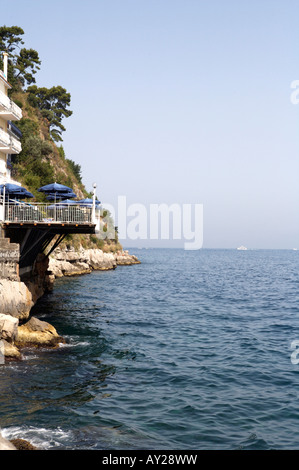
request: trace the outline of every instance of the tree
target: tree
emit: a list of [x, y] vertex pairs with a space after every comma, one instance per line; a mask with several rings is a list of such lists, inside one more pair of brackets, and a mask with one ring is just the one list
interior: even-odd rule
[[8, 61], [9, 65], [8, 72], [8, 81], [12, 84], [15, 89], [19, 89], [25, 85], [29, 85], [36, 82], [34, 75], [35, 75], [40, 68], [41, 61], [40, 61], [37, 51], [33, 49], [20, 48], [24, 43], [22, 37], [24, 33], [23, 29], [17, 26], [8, 27], [3, 25], [0, 29], [0, 50], [9, 54]]
[[54, 86], [49, 89], [44, 87], [40, 88], [35, 85], [33, 85], [27, 88], [28, 96], [28, 100], [31, 105], [36, 107], [40, 110], [42, 115], [48, 122], [50, 134], [54, 141], [62, 141], [61, 135], [65, 128], [61, 122], [63, 117], [68, 117], [72, 115], [72, 111], [66, 108], [70, 105], [71, 95], [66, 90], [66, 89], [60, 86]]
[[11, 57], [15, 56], [14, 52], [16, 48], [16, 47], [20, 48], [19, 44], [24, 44], [24, 42], [21, 37], [24, 33], [23, 29], [17, 26], [7, 27], [8, 26], [4, 26], [0, 27], [0, 50], [3, 51], [7, 52]]
[[32, 49], [28, 49], [22, 48], [20, 53], [16, 60], [15, 67], [16, 71], [18, 71], [16, 75], [16, 79], [19, 79], [23, 86], [27, 83], [29, 85], [36, 82], [34, 76], [40, 68], [39, 66], [41, 63], [37, 51]]

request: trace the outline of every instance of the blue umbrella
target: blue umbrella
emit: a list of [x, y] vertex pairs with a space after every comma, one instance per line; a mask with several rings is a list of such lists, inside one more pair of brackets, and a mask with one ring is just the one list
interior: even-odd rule
[[48, 193], [47, 198], [49, 200], [65, 199], [74, 198], [78, 196], [76, 194], [72, 192], [61, 193], [57, 192], [59, 193]]
[[4, 194], [4, 192], [12, 198], [14, 197], [23, 198], [32, 198], [35, 196], [34, 195], [23, 187], [11, 183], [8, 183], [0, 185], [0, 195]]
[[28, 198], [34, 198], [34, 195], [30, 192], [26, 190], [27, 191], [21, 192], [16, 192], [12, 194], [10, 192], [10, 197], [13, 198], [23, 199]]
[[[77, 204], [89, 206], [93, 204], [93, 199], [89, 198], [84, 198], [86, 199], [83, 199], [77, 202], [79, 203]], [[95, 200], [95, 205], [97, 206], [101, 204], [101, 202], [97, 200]]]
[[60, 202], [47, 207], [51, 208], [49, 209], [60, 208], [64, 208], [69, 206], [70, 205], [76, 205], [77, 203], [77, 201], [67, 200], [62, 201], [64, 202]]
[[21, 186], [10, 183], [5, 183], [7, 184], [2, 184], [0, 185], [0, 189], [1, 195], [5, 186], [5, 191], [11, 194], [15, 193], [16, 192], [20, 193], [21, 192], [26, 192], [27, 190]]
[[70, 188], [66, 186], [55, 182], [44, 186], [38, 189], [39, 192], [52, 193], [69, 193], [74, 191]]

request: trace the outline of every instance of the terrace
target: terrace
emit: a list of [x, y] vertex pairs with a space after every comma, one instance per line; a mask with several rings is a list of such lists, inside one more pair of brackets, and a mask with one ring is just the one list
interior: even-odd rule
[[92, 224], [92, 207], [82, 207], [82, 205], [74, 203], [70, 204], [63, 204], [59, 203], [55, 204], [35, 203], [29, 204], [14, 200], [6, 201], [3, 206], [3, 199], [0, 203], [1, 204], [3, 213], [3, 221], [6, 223], [13, 223], [22, 224], [26, 223], [37, 224], [81, 224]]

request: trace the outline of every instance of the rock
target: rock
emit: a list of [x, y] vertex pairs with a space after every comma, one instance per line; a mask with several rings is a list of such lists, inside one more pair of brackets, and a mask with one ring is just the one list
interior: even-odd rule
[[17, 341], [18, 333], [18, 327], [19, 321], [17, 318], [10, 316], [12, 315], [7, 315], [0, 313], [0, 339], [4, 339], [13, 344], [16, 339]]
[[12, 439], [10, 442], [15, 446], [16, 450], [39, 450], [29, 442], [23, 439], [19, 439], [19, 438], [17, 439]]
[[89, 249], [85, 251], [85, 253], [86, 259], [88, 264], [95, 270], [104, 270], [115, 269], [116, 267], [116, 262], [112, 253], [104, 253], [102, 250], [98, 249]]
[[33, 269], [30, 275], [29, 279], [25, 280], [26, 285], [31, 294], [33, 303], [35, 304], [37, 300], [43, 296], [45, 292], [51, 291], [53, 288], [53, 280], [49, 275], [48, 269], [49, 263], [49, 258], [45, 255], [43, 253], [39, 253], [35, 261]]
[[140, 264], [140, 262], [136, 256], [135, 255], [131, 255], [126, 251], [124, 252], [119, 252], [114, 255], [115, 256], [115, 260], [118, 266], [119, 265], [129, 265]]
[[15, 281], [11, 281], [4, 279], [0, 279], [0, 311], [22, 320], [27, 319], [29, 315], [31, 309], [34, 304], [31, 292], [25, 284], [26, 283]]
[[9, 441], [4, 438], [0, 435], [0, 450], [17, 450], [15, 446]]
[[128, 253], [128, 251], [121, 251], [115, 254], [113, 253], [106, 253], [99, 249], [84, 249], [81, 247], [79, 251], [70, 250], [62, 251], [64, 250], [59, 250], [51, 255], [49, 262], [49, 270], [56, 278], [64, 276], [71, 276], [89, 273], [93, 270], [108, 270], [115, 269], [119, 265], [126, 265], [141, 264], [137, 257]]
[[[19, 350], [16, 345], [14, 345], [5, 340], [1, 340], [2, 346], [4, 346], [4, 353], [5, 359], [21, 359], [21, 354]], [[3, 353], [2, 348], [0, 346], [0, 351], [2, 355]]]
[[59, 335], [54, 327], [48, 323], [40, 320], [34, 317], [30, 317], [32, 318], [25, 324], [18, 327], [18, 340], [15, 344], [19, 347], [29, 346], [44, 347], [56, 347], [60, 343], [65, 343], [64, 339]]
[[77, 275], [86, 274], [90, 273], [92, 270], [88, 264], [83, 262], [77, 262], [75, 263], [67, 263], [72, 266], [70, 267], [68, 271], [67, 269], [64, 273], [65, 276], [73, 276]]

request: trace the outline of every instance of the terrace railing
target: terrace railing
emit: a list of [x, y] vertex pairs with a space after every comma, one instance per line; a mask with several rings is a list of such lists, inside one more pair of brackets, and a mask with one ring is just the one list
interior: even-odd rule
[[20, 203], [6, 202], [5, 205], [4, 222], [33, 223], [45, 223], [86, 224], [92, 223], [92, 209], [88, 207], [81, 207], [78, 205], [63, 206], [58, 204], [32, 204], [32, 205]]

